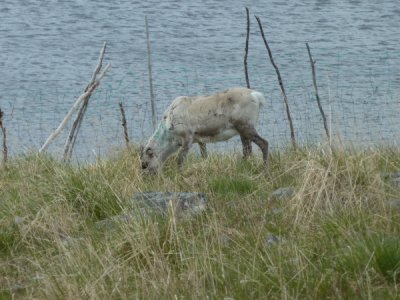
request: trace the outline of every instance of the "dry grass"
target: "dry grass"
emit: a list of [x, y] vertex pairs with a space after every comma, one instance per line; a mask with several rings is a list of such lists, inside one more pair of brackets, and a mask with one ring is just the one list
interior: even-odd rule
[[[269, 172], [264, 171], [259, 157], [243, 162], [238, 154], [224, 155], [213, 155], [205, 161], [193, 155], [180, 173], [171, 160], [161, 176], [142, 176], [136, 150], [112, 155], [109, 159], [82, 166], [67, 166], [45, 156], [30, 156], [11, 160], [7, 169], [0, 169], [0, 299], [155, 299], [200, 298], [269, 299], [374, 298], [395, 299], [399, 293], [400, 271], [399, 211], [387, 205], [389, 199], [400, 198], [400, 191], [392, 186], [380, 173], [400, 171], [400, 151], [396, 149], [379, 149], [364, 151], [336, 150], [334, 157], [322, 149], [302, 149], [297, 151], [273, 152]], [[113, 230], [96, 230], [95, 222], [117, 214], [125, 208], [133, 192], [150, 191], [202, 191], [208, 195], [209, 205], [205, 213], [189, 218], [179, 218], [172, 213], [167, 217], [140, 218], [129, 223], [121, 223]], [[296, 189], [295, 195], [291, 199], [269, 200], [269, 196], [274, 189], [290, 185]], [[266, 242], [267, 237], [272, 234], [280, 240], [275, 244]]]

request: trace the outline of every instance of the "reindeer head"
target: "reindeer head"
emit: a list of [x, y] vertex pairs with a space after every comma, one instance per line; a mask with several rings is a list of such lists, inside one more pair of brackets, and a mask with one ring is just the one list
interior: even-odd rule
[[143, 170], [147, 170], [154, 174], [158, 172], [168, 157], [178, 150], [181, 144], [180, 138], [175, 135], [173, 130], [173, 126], [169, 125], [163, 120], [158, 127], [141, 152], [140, 158], [141, 162], [141, 167]]
[[152, 139], [151, 138], [141, 152], [140, 158], [141, 162], [141, 168], [144, 170], [148, 170], [153, 173], [156, 173], [160, 166], [160, 148], [158, 144], [155, 140]]

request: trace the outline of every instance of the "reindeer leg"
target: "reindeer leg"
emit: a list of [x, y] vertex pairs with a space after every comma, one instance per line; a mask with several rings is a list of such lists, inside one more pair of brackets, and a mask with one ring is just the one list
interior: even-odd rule
[[252, 140], [261, 150], [263, 154], [263, 159], [265, 167], [268, 167], [269, 161], [268, 146], [268, 141], [259, 136], [257, 132], [256, 132], [252, 139]]
[[259, 136], [254, 126], [250, 124], [248, 124], [241, 122], [237, 122], [235, 125], [236, 130], [238, 131], [240, 135], [244, 137], [244, 138], [253, 142], [261, 149], [263, 155], [263, 159], [265, 167], [268, 167], [269, 154], [268, 153], [268, 141]]
[[178, 160], [178, 167], [180, 168], [182, 167], [185, 160], [190, 149], [192, 145], [192, 138], [191, 138], [185, 137], [187, 138], [184, 138], [182, 147], [180, 153], [179, 151]]
[[243, 148], [243, 158], [246, 159], [252, 154], [252, 149], [251, 140], [245, 137], [244, 135], [240, 134], [240, 136]]
[[200, 148], [200, 152], [203, 159], [204, 157], [204, 159], [208, 157], [207, 148], [205, 143], [199, 142], [198, 143]]

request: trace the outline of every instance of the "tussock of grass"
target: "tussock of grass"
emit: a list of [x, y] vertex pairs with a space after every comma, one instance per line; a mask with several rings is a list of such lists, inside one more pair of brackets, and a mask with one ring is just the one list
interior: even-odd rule
[[229, 193], [238, 194], [247, 194], [253, 192], [257, 187], [253, 180], [249, 179], [241, 178], [243, 179], [235, 178], [218, 177], [216, 178], [212, 178], [209, 182], [211, 189], [214, 193], [217, 193], [225, 195]]
[[[382, 149], [363, 151], [335, 151], [334, 156], [321, 149], [304, 149], [272, 153], [270, 170], [266, 173], [258, 156], [243, 162], [238, 154], [227, 155], [214, 154], [205, 160], [192, 155], [183, 170], [178, 171], [173, 161], [168, 162], [162, 174], [157, 176], [143, 176], [140, 171], [137, 152], [133, 149], [89, 165], [68, 166], [49, 157], [33, 155], [12, 160], [6, 169], [0, 168], [0, 298], [74, 299], [133, 299], [217, 298], [230, 297], [235, 299], [280, 298], [314, 299], [329, 298], [396, 298], [399, 293], [400, 263], [400, 212], [386, 205], [389, 199], [400, 199], [400, 191], [390, 185], [389, 180], [380, 173], [400, 171], [400, 151], [395, 149]], [[116, 215], [126, 208], [132, 193], [144, 191], [202, 191], [208, 195], [209, 205], [204, 213], [188, 218], [179, 218], [172, 213], [164, 218], [139, 218], [128, 223], [121, 222], [112, 230], [96, 230], [95, 222]], [[277, 187], [294, 186], [296, 194], [288, 199], [269, 200], [269, 196]], [[278, 238], [276, 243], [269, 243], [266, 238], [272, 234]]]

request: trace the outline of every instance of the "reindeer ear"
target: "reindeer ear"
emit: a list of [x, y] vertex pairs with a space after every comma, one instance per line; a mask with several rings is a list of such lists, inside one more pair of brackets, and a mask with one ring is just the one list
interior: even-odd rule
[[139, 154], [142, 155], [144, 150], [144, 148], [143, 144], [140, 144], [139, 149]]

